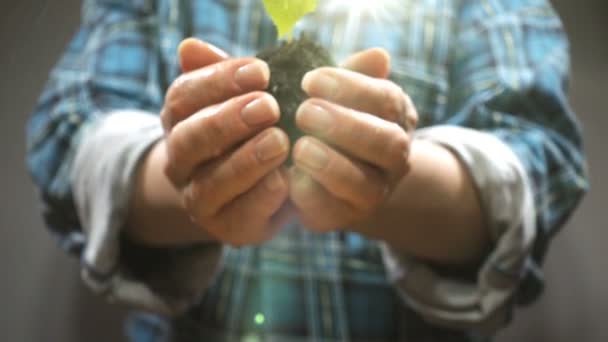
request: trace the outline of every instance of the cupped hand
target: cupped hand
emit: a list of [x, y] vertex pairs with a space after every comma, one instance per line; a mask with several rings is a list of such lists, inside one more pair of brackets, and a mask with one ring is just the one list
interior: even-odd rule
[[409, 168], [408, 161], [412, 133], [416, 126], [418, 117], [415, 107], [407, 94], [396, 84], [386, 79], [390, 66], [389, 56], [383, 49], [370, 49], [351, 56], [341, 68], [323, 67], [310, 72], [302, 79], [302, 88], [310, 97], [299, 108], [296, 114], [296, 125], [307, 134], [297, 141], [293, 149], [294, 166], [289, 170], [290, 198], [304, 224], [313, 231], [324, 232], [350, 226], [366, 220], [388, 197], [396, 185], [407, 173]]
[[276, 100], [263, 90], [267, 87], [269, 79], [269, 68], [263, 61], [253, 58], [231, 58], [224, 52], [204, 42], [194, 39], [186, 39], [180, 46], [180, 63], [184, 73], [173, 82], [167, 92], [161, 118], [165, 132], [164, 146], [166, 150], [165, 174], [179, 192], [183, 206], [192, 220], [201, 228], [222, 242], [237, 246], [260, 243], [271, 238], [280, 226], [282, 218], [278, 213], [288, 196], [288, 182], [286, 172], [281, 166], [287, 157], [289, 148], [288, 138], [284, 132], [273, 126], [279, 119], [280, 112]]

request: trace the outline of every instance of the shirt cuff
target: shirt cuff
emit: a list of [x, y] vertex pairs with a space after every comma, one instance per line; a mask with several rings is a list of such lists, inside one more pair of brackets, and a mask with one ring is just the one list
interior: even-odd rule
[[213, 243], [167, 249], [153, 249], [135, 245], [122, 237], [122, 229], [125, 224], [137, 166], [150, 147], [162, 137], [163, 131], [158, 116], [146, 112], [132, 111], [116, 111], [103, 116], [84, 127], [80, 133], [82, 138], [77, 150], [71, 176], [71, 183], [78, 215], [86, 235], [86, 244], [81, 258], [83, 280], [97, 293], [102, 294], [111, 300], [123, 302], [139, 308], [166, 314], [176, 314], [185, 310], [199, 299], [214, 275], [220, 258], [221, 245]]
[[476, 274], [476, 281], [467, 281], [443, 276], [429, 265], [410, 256], [404, 255], [394, 250], [386, 243], [382, 244], [383, 256], [388, 275], [405, 301], [428, 321], [450, 327], [475, 331], [483, 335], [490, 335], [508, 323], [511, 317], [512, 299], [524, 274], [525, 264], [536, 235], [535, 226], [535, 209], [532, 189], [522, 163], [507, 145], [491, 134], [457, 126], [434, 126], [416, 132], [415, 139], [424, 139], [446, 146], [459, 158], [470, 174], [476, 187], [487, 227], [490, 231], [494, 248]]

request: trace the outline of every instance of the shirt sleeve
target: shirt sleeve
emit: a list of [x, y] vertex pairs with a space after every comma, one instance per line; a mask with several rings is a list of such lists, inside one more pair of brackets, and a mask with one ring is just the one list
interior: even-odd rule
[[463, 164], [470, 175], [481, 203], [487, 229], [494, 243], [494, 247], [477, 273], [474, 281], [444, 275], [423, 261], [393, 250], [389, 244], [382, 244], [382, 253], [388, 274], [409, 305], [423, 315], [427, 320], [452, 327], [463, 328], [489, 334], [505, 323], [510, 314], [508, 304], [519, 286], [519, 279], [508, 275], [521, 273], [536, 236], [535, 221], [536, 209], [533, 200], [533, 191], [523, 164], [506, 144], [491, 134], [468, 128], [445, 125], [423, 129], [416, 132], [414, 141], [427, 140], [441, 145], [452, 151]]
[[[478, 189], [495, 248], [478, 272], [475, 282], [447, 279], [418, 261], [412, 263], [386, 249], [388, 269], [407, 301], [429, 321], [445, 325], [491, 332], [508, 323], [515, 304], [530, 304], [542, 291], [544, 282], [541, 267], [551, 239], [564, 224], [588, 189], [588, 172], [582, 145], [581, 128], [567, 100], [569, 65], [569, 47], [560, 21], [550, 4], [543, 0], [525, 0], [517, 1], [493, 0], [481, 2], [464, 0], [459, 10], [450, 63], [450, 94], [448, 100], [449, 115], [442, 124], [454, 128], [436, 128], [436, 133], [426, 132], [426, 137], [450, 148], [467, 166]], [[405, 287], [406, 282], [418, 282], [417, 288], [427, 287], [424, 292]]]
[[157, 113], [163, 101], [162, 66], [153, 34], [157, 27], [149, 18], [155, 14], [145, 4], [150, 1], [134, 1], [88, 0], [83, 2], [81, 25], [51, 73], [27, 126], [27, 167], [41, 195], [45, 222], [64, 248], [78, 256], [84, 247], [84, 235], [76, 213], [70, 182], [70, 176], [74, 156], [82, 138], [81, 128], [116, 109], [134, 108]]
[[82, 257], [82, 274], [85, 281], [95, 292], [102, 294], [109, 299], [126, 303], [148, 310], [169, 314], [181, 312], [196, 303], [213, 278], [221, 256], [221, 245], [217, 242], [167, 249], [138, 246], [121, 237], [133, 188], [133, 180], [140, 161], [150, 147], [162, 137], [163, 131], [157, 116], [149, 113], [133, 111], [115, 111], [85, 126], [82, 133], [83, 137], [77, 150], [72, 169], [71, 180], [76, 209], [86, 237], [86, 243]]
[[[119, 234], [126, 214], [133, 173], [141, 156], [160, 136], [159, 120], [149, 113], [158, 113], [174, 63], [168, 63], [161, 55], [162, 43], [158, 37], [158, 15], [151, 1], [88, 0], [83, 3], [81, 26], [53, 71], [27, 127], [29, 170], [41, 194], [46, 224], [66, 250], [81, 259], [83, 278], [93, 289], [111, 299], [123, 301], [135, 306], [164, 313], [173, 313], [183, 310], [194, 301], [211, 277], [220, 251], [218, 245], [202, 245], [171, 249], [150, 249], [130, 243]], [[142, 112], [124, 112], [125, 109], [136, 109]], [[195, 278], [187, 273], [199, 273]]]

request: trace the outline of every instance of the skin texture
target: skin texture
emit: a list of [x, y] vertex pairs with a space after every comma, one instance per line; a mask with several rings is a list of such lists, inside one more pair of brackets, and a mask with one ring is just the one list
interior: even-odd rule
[[[466, 171], [457, 158], [443, 146], [411, 139], [418, 117], [414, 104], [399, 86], [386, 79], [390, 69], [390, 58], [383, 49], [370, 49], [353, 55], [338, 68], [319, 68], [308, 73], [302, 80], [302, 88], [310, 97], [297, 109], [296, 124], [306, 134], [296, 141], [292, 152], [286, 133], [273, 126], [279, 119], [280, 111], [275, 99], [264, 91], [269, 81], [268, 69], [264, 62], [253, 58], [234, 59], [215, 47], [195, 39], [187, 39], [180, 45], [180, 63], [184, 72], [169, 88], [161, 115], [165, 138], [152, 148], [140, 165], [126, 231], [129, 237], [141, 243], [154, 246], [167, 246], [205, 241], [217, 241], [237, 246], [258, 244], [272, 238], [285, 220], [295, 215], [310, 229], [316, 232], [330, 232], [346, 226], [371, 238], [384, 240], [405, 253], [449, 266], [464, 267], [478, 264], [490, 244], [475, 189]], [[289, 170], [281, 166], [291, 152], [294, 164]]]

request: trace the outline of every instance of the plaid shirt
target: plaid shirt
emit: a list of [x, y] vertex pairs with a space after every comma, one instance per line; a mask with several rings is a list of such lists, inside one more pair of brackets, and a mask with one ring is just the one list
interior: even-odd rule
[[[337, 61], [357, 50], [382, 45], [392, 56], [391, 79], [403, 87], [418, 107], [421, 127], [443, 124], [470, 127], [493, 135], [511, 147], [525, 167], [533, 188], [536, 210], [537, 238], [522, 274], [512, 276], [523, 279], [513, 302], [526, 303], [535, 298], [542, 288], [541, 265], [551, 237], [559, 230], [587, 188], [585, 159], [582, 150], [580, 129], [567, 101], [568, 49], [560, 21], [545, 0], [377, 0], [381, 5], [377, 11], [357, 11], [359, 5], [335, 6], [338, 1], [320, 1], [323, 8], [297, 25], [296, 32], [304, 32], [330, 49]], [[183, 38], [195, 35], [237, 56], [251, 55], [275, 42], [276, 33], [259, 0], [85, 0], [82, 25], [54, 70], [27, 128], [29, 168], [45, 202], [45, 220], [64, 248], [79, 256], [86, 241], [75, 211], [70, 185], [70, 166], [81, 138], [80, 127], [115, 109], [134, 108], [159, 113], [166, 89], [179, 72], [176, 47]], [[377, 243], [348, 232], [313, 235], [295, 224], [285, 229], [277, 238], [260, 247], [226, 249], [221, 270], [199, 305], [171, 322], [178, 337], [194, 341], [227, 339], [292, 341], [305, 340], [342, 340], [471, 341], [476, 338], [467, 332], [445, 329], [425, 322], [401, 301], [394, 288], [387, 281]], [[134, 322], [140, 342], [163, 326], [163, 320], [141, 317]]]

